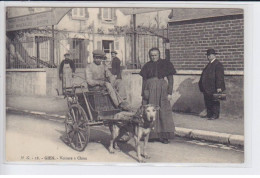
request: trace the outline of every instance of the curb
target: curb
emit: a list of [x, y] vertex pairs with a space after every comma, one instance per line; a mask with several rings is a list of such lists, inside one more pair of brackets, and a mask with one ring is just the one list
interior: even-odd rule
[[66, 118], [66, 116], [62, 116], [57, 114], [49, 114], [45, 112], [33, 111], [18, 109], [10, 107], [6, 107], [6, 111], [16, 112], [21, 113], [25, 113], [31, 115], [35, 115], [43, 117], [49, 120], [55, 121], [63, 123], [65, 118]]
[[238, 146], [244, 146], [244, 136], [240, 135], [235, 135], [224, 133], [208, 131], [203, 130], [191, 129], [176, 127], [175, 130], [176, 135], [182, 137], [190, 138], [195, 139], [200, 139], [214, 142], [228, 144]]
[[[238, 146], [244, 146], [244, 136], [240, 135], [236, 135], [224, 133], [209, 131], [195, 129], [191, 129], [179, 127], [175, 127], [175, 134], [180, 137], [183, 137], [195, 139], [199, 139], [214, 142], [228, 144]], [[41, 116], [49, 120], [50, 120], [63, 123], [66, 116], [62, 116], [57, 114], [49, 114], [45, 112], [40, 112], [34, 111], [24, 110], [8, 107], [6, 107], [6, 111], [16, 112], [29, 114], [34, 115]], [[51, 119], [51, 118], [55, 118], [56, 119]]]

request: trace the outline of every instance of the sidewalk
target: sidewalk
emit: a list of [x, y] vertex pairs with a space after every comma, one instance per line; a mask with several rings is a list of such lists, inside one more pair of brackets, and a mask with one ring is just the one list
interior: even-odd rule
[[[176, 134], [179, 136], [189, 137], [192, 138], [231, 144], [238, 145], [244, 145], [244, 120], [228, 118], [221, 118], [217, 120], [208, 120], [201, 118], [197, 116], [180, 113], [173, 113], [173, 117], [176, 128]], [[62, 119], [66, 115], [67, 109], [67, 105], [66, 100], [62, 97], [38, 97], [22, 96], [18, 96], [6, 95], [6, 105], [7, 109], [12, 110], [16, 110], [26, 112], [33, 114], [50, 115]]]

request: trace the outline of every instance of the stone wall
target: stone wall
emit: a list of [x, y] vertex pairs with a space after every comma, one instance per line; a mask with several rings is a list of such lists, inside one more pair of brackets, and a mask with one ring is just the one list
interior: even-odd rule
[[21, 95], [34, 95], [45, 96], [46, 94], [46, 70], [44, 69], [7, 69], [6, 74], [6, 94]]
[[[181, 112], [193, 114], [198, 115], [204, 111], [205, 107], [204, 103], [203, 94], [199, 90], [198, 83], [200, 78], [200, 74], [179, 74], [174, 76], [174, 91], [173, 96], [171, 102], [172, 106], [172, 110], [176, 112]], [[244, 79], [243, 75], [225, 75], [226, 90], [227, 96], [227, 100], [221, 102], [221, 117], [226, 117], [234, 119], [243, 119], [244, 115], [244, 97], [243, 83]], [[127, 87], [127, 94], [129, 102], [135, 107], [141, 106], [141, 94], [142, 78], [138, 75], [138, 71], [125, 71], [122, 76]]]
[[[6, 93], [15, 95], [52, 96], [57, 96], [57, 89], [61, 94], [61, 83], [58, 77], [57, 69], [27, 69], [23, 70], [6, 70]], [[173, 97], [171, 101], [173, 111], [189, 113], [197, 115], [205, 109], [204, 104], [203, 96], [198, 87], [198, 83], [200, 76], [199, 74], [181, 74], [181, 72], [177, 70], [178, 74], [174, 76], [174, 90]], [[243, 95], [244, 97], [243, 82], [244, 79], [243, 75], [225, 75], [227, 99], [226, 101], [221, 102], [221, 117], [225, 117], [239, 119], [243, 119], [244, 111], [244, 102]], [[141, 104], [141, 97], [142, 79], [139, 75], [139, 70], [124, 70], [122, 74], [124, 86], [126, 86], [127, 98], [133, 107], [138, 108]], [[84, 84], [84, 69], [77, 69], [76, 72], [81, 78], [75, 78], [75, 84]]]

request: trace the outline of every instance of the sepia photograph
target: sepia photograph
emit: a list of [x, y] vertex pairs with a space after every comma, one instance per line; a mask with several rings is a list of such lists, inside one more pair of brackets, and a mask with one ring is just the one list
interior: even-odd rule
[[100, 6], [96, 7], [80, 6], [6, 6], [5, 57], [5, 144], [5, 163], [64, 163], [89, 164], [100, 163], [109, 164], [122, 163], [133, 163], [139, 165], [146, 163], [166, 163], [213, 164], [218, 163], [242, 166], [245, 162], [245, 123], [248, 118], [244, 118], [244, 83], [245, 45], [245, 9], [227, 5], [223, 8], [217, 7], [183, 7], [171, 5], [172, 6], [156, 7], [116, 7]]

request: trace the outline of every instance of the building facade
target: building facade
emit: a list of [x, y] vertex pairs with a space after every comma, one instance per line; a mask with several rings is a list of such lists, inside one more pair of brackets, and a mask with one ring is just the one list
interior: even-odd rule
[[[44, 96], [48, 95], [57, 96], [57, 91], [61, 90], [61, 82], [58, 76], [58, 71], [59, 65], [63, 59], [65, 53], [69, 52], [76, 65], [76, 72], [84, 78], [84, 67], [93, 61], [92, 52], [96, 49], [104, 50], [107, 56], [108, 65], [111, 58], [110, 51], [115, 50], [118, 52], [118, 57], [122, 60], [122, 64], [125, 64], [125, 60], [127, 55], [125, 50], [126, 46], [125, 36], [117, 30], [119, 26], [129, 26], [131, 17], [123, 14], [118, 9], [112, 8], [71, 8], [61, 19], [55, 26], [43, 26], [34, 28], [30, 28], [7, 32], [6, 39], [6, 93], [17, 95], [40, 95]], [[24, 16], [30, 18], [29, 14], [37, 14], [44, 17], [44, 13], [53, 10], [53, 8], [19, 8], [11, 7], [7, 9], [7, 19]], [[20, 24], [25, 26], [27, 22]]]
[[225, 77], [227, 100], [222, 102], [221, 103], [222, 117], [243, 118], [244, 112], [244, 50], [244, 14], [243, 9], [181, 9], [177, 8], [173, 10], [173, 17], [169, 22], [169, 32], [171, 61], [177, 70], [177, 75], [175, 78], [175, 101], [173, 105], [173, 110], [177, 111], [200, 114], [205, 108], [202, 94], [199, 92], [198, 83], [203, 68], [207, 65], [208, 61], [205, 54], [208, 48], [214, 48], [218, 54], [217, 59], [221, 61], [225, 70]]
[[[57, 95], [56, 90], [60, 85], [58, 77], [57, 68], [63, 58], [63, 54], [67, 52], [71, 53], [77, 67], [76, 71], [84, 75], [84, 66], [93, 61], [91, 53], [95, 49], [101, 49], [105, 51], [109, 60], [110, 50], [117, 50], [123, 65], [126, 65], [134, 60], [134, 70], [124, 70], [122, 73], [124, 83], [127, 88], [127, 98], [133, 106], [139, 106], [142, 100], [141, 95], [142, 78], [138, 74], [142, 65], [149, 60], [148, 52], [149, 48], [158, 46], [163, 53], [165, 47], [163, 43], [163, 38], [159, 38], [158, 44], [158, 36], [147, 32], [151, 28], [137, 28], [134, 34], [130, 32], [129, 36], [124, 29], [130, 29], [133, 22], [130, 15], [123, 14], [121, 10], [117, 9], [103, 8], [73, 8], [69, 13], [64, 16], [58, 24], [54, 26], [54, 43], [52, 43], [53, 38], [49, 28], [41, 28], [37, 31], [29, 31], [24, 35], [20, 36], [20, 40], [26, 41], [21, 45], [19, 40], [16, 45], [12, 45], [12, 39], [7, 39], [7, 50], [12, 61], [16, 61], [14, 66], [21, 65], [24, 69], [25, 56], [33, 56], [41, 60], [35, 65], [35, 60], [30, 58], [26, 58], [26, 64], [29, 63], [32, 69], [18, 70], [8, 69], [6, 75], [6, 80], [7, 94], [32, 95]], [[169, 37], [170, 45], [170, 59], [178, 72], [174, 77], [174, 91], [171, 102], [173, 111], [197, 114], [202, 113], [205, 109], [203, 95], [199, 90], [198, 83], [202, 70], [208, 62], [205, 53], [208, 48], [214, 48], [218, 54], [217, 57], [223, 64], [225, 69], [225, 77], [227, 100], [221, 103], [221, 117], [225, 117], [235, 119], [243, 119], [244, 113], [244, 17], [243, 9], [227, 9], [175, 8], [169, 11], [168, 32], [161, 35]], [[54, 66], [48, 63], [51, 58], [51, 51], [54, 45]], [[137, 55], [133, 57], [134, 42], [134, 35], [136, 35], [136, 49]], [[7, 61], [7, 68], [14, 68]], [[168, 17], [164, 13], [164, 20]], [[38, 67], [43, 69], [33, 69]], [[49, 67], [55, 67], [51, 70]], [[139, 15], [140, 18], [144, 17]], [[47, 65], [48, 67], [42, 68]]]
[[[53, 35], [51, 27], [41, 27], [34, 29], [22, 30], [14, 43], [10, 38], [8, 43], [13, 43], [16, 57], [18, 54], [20, 61], [28, 65], [28, 68], [33, 68], [29, 62], [36, 58], [42, 62], [40, 63], [50, 63], [52, 57], [51, 54], [54, 49], [54, 57], [53, 62], [55, 66], [58, 66], [62, 59], [64, 54], [68, 52], [70, 53], [75, 63], [77, 68], [84, 68], [87, 64], [93, 62], [92, 53], [93, 49], [100, 49], [105, 51], [108, 61], [112, 59], [110, 53], [113, 49], [118, 51], [118, 57], [125, 63], [126, 54], [125, 49], [125, 36], [115, 31], [116, 26], [130, 26], [130, 17], [125, 15], [115, 8], [72, 8], [60, 21], [57, 25], [54, 26], [54, 33]], [[9, 8], [7, 14], [9, 19], [10, 18], [17, 16], [15, 12], [19, 12], [18, 16], [39, 13], [50, 10], [52, 8]], [[18, 65], [16, 62], [13, 66], [11, 62], [9, 68], [23, 68], [22, 64]], [[53, 39], [54, 43], [51, 43]]]

